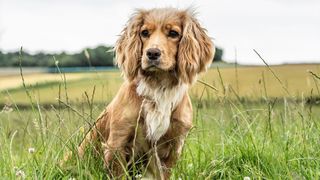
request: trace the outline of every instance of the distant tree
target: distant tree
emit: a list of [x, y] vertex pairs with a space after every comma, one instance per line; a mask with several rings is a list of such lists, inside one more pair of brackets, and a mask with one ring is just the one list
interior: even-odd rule
[[222, 61], [223, 51], [224, 50], [218, 47], [215, 48], [216, 52], [215, 50], [215, 55], [213, 61], [215, 62]]
[[112, 52], [109, 51], [112, 50], [112, 47], [99, 46], [96, 48], [92, 49], [88, 49], [89, 55], [90, 55], [89, 62], [90, 62], [92, 66], [113, 66], [113, 56]]
[[4, 66], [4, 62], [5, 64], [4, 59], [4, 55], [0, 50], [0, 66]]
[[[89, 60], [85, 54], [85, 49], [79, 53], [69, 54], [64, 52], [57, 54], [49, 54], [42, 52], [33, 55], [26, 52], [22, 52], [22, 66], [31, 66], [50, 67], [54, 67], [55, 63], [53, 57], [59, 61], [59, 67], [70, 67], [101, 66], [114, 66], [113, 58], [114, 60], [114, 52], [112, 51], [113, 47], [109, 46], [99, 46], [91, 49], [88, 47], [87, 51], [89, 55]], [[0, 66], [4, 67], [7, 66], [20, 66], [19, 56], [20, 52], [14, 52], [4, 53], [0, 51]], [[214, 61], [222, 61], [223, 50], [219, 48], [216, 48], [216, 52], [215, 54]]]

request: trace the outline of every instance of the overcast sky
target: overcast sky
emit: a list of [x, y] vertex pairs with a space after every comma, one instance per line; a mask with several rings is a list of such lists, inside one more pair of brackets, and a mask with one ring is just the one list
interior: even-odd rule
[[237, 52], [237, 58], [240, 63], [251, 64], [262, 64], [261, 60], [256, 56], [252, 49], [256, 49], [270, 64], [309, 62], [315, 62], [320, 63], [320, 0], [314, 0], [203, 0], [199, 1], [181, 0], [161, 0], [157, 1], [137, 0], [110, 1], [104, 0], [0, 0], [0, 50], [5, 51], [17, 50], [21, 46], [30, 52], [46, 51], [53, 52], [65, 51], [70, 52], [76, 52], [86, 47], [94, 47], [101, 44], [106, 45], [113, 45], [118, 37], [128, 18], [135, 8], [171, 7], [184, 8], [192, 5], [197, 8], [198, 18], [203, 26], [208, 30], [209, 35], [213, 38], [216, 45], [224, 49], [225, 53], [224, 58], [231, 63], [235, 58], [235, 48]]

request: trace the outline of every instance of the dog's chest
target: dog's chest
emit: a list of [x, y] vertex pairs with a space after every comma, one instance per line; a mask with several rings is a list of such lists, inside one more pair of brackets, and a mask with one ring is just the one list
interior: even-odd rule
[[167, 88], [161, 87], [152, 89], [144, 81], [140, 81], [137, 87], [137, 93], [141, 96], [145, 97], [143, 101], [142, 108], [142, 114], [145, 121], [147, 138], [153, 142], [158, 141], [167, 131], [170, 126], [171, 115], [173, 111], [181, 101], [187, 89], [187, 85], [181, 84], [171, 88]]

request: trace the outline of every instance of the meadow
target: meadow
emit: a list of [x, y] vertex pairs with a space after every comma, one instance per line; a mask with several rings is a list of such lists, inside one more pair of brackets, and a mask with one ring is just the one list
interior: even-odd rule
[[[194, 109], [194, 125], [187, 139], [182, 156], [173, 171], [172, 179], [313, 179], [320, 179], [320, 173], [320, 77], [320, 64], [301, 64], [299, 65], [227, 67], [223, 68], [212, 67], [206, 74], [199, 77], [200, 81], [195, 83], [194, 87], [189, 90], [193, 103]], [[6, 179], [108, 179], [102, 165], [102, 159], [89, 156], [82, 160], [74, 157], [72, 161], [62, 167], [58, 164], [68, 150], [74, 150], [95, 119], [116, 93], [123, 80], [119, 71], [108, 71], [104, 72], [79, 73], [37, 74], [0, 76], [1, 86], [0, 102], [2, 110], [0, 114], [0, 176]]]

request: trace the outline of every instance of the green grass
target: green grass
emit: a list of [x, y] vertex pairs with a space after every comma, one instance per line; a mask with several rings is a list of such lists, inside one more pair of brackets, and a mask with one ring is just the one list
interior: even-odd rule
[[[214, 102], [209, 106], [195, 107], [194, 122], [195, 126], [188, 137], [183, 154], [174, 170], [173, 179], [181, 178], [200, 179], [210, 178], [219, 179], [240, 179], [246, 176], [253, 178], [283, 179], [313, 179], [320, 176], [320, 131], [319, 127], [320, 107], [308, 105], [304, 107], [300, 104], [298, 105], [287, 103], [283, 100], [278, 100], [272, 108], [270, 103], [248, 105], [237, 102]], [[89, 107], [74, 106], [78, 113], [70, 111], [66, 108], [58, 110], [54, 109], [41, 109], [42, 119], [42, 126], [39, 122], [38, 115], [30, 110], [15, 110], [11, 112], [0, 114], [1, 146], [0, 155], [0, 172], [4, 177], [15, 178], [15, 167], [24, 171], [27, 177], [45, 179], [76, 177], [78, 179], [105, 177], [105, 172], [102, 167], [102, 160], [88, 157], [84, 162], [76, 159], [62, 169], [58, 164], [67, 150], [75, 148], [83, 136], [88, 126], [87, 122], [95, 121], [90, 116], [97, 117], [103, 106], [94, 106], [91, 116]], [[35, 153], [31, 154], [27, 150], [31, 147], [35, 147]]]
[[[239, 69], [239, 90], [233, 82], [237, 82], [232, 80], [234, 69], [221, 69], [220, 73], [215, 69], [211, 70], [202, 79], [218, 88], [218, 92], [201, 84], [197, 84], [191, 91], [194, 108], [194, 126], [187, 139], [182, 156], [173, 171], [172, 179], [242, 179], [247, 176], [253, 179], [316, 179], [320, 177], [320, 106], [316, 103], [308, 103], [303, 97], [310, 97], [316, 102], [319, 95], [317, 91], [320, 80], [309, 74], [306, 70], [302, 73], [305, 77], [300, 77], [293, 81], [285, 79], [285, 73], [276, 68], [274, 78], [266, 68], [251, 68], [248, 72], [252, 72], [252, 76], [243, 77], [244, 69]], [[16, 179], [20, 169], [28, 179], [68, 179], [73, 177], [77, 179], [104, 179], [108, 178], [103, 167], [101, 157], [96, 158], [89, 156], [82, 160], [75, 157], [63, 167], [59, 166], [60, 161], [67, 150], [74, 150], [83, 137], [84, 133], [113, 96], [121, 82], [119, 74], [106, 73], [106, 78], [91, 77], [86, 79], [65, 82], [61, 81], [48, 84], [34, 85], [28, 88], [31, 100], [27, 96], [24, 88], [16, 89], [2, 92], [7, 99], [5, 103], [10, 105], [0, 113], [0, 174], [7, 179]], [[294, 87], [300, 87], [306, 77], [312, 80], [298, 93]], [[248, 87], [244, 86], [250, 83], [258, 88], [247, 93], [241, 93]], [[30, 147], [35, 148], [34, 154], [27, 151]], [[265, 79], [254, 74], [260, 74], [264, 72]], [[314, 73], [318, 74], [318, 69], [311, 69]], [[277, 77], [285, 84], [278, 82]], [[245, 82], [246, 78], [252, 81]], [[59, 96], [61, 101], [56, 101]], [[20, 106], [26, 103], [28, 106]], [[285, 89], [290, 93], [286, 94]], [[64, 103], [68, 104], [67, 108]]]

